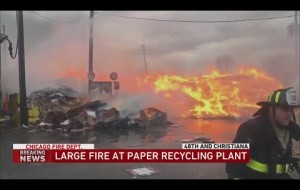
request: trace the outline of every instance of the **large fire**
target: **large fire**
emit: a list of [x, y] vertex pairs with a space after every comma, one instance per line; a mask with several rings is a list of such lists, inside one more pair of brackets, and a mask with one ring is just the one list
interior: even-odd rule
[[[238, 72], [229, 74], [221, 73], [216, 69], [199, 76], [168, 75], [155, 73], [137, 77], [119, 74], [119, 79], [121, 88], [119, 94], [119, 100], [116, 104], [117, 109], [122, 109], [122, 94], [132, 97], [147, 93], [147, 97], [142, 100], [141, 105], [147, 107], [153, 107], [168, 112], [168, 114], [181, 117], [210, 119], [213, 118], [234, 118], [242, 116], [248, 116], [257, 109], [256, 102], [266, 100], [267, 94], [274, 90], [282, 87], [281, 82], [270, 76], [264, 72], [253, 68], [241, 69]], [[86, 75], [80, 70], [68, 70], [64, 73], [60, 74], [60, 78], [66, 78], [73, 77], [86, 82]], [[97, 74], [95, 81], [103, 81], [103, 78], [97, 78]], [[149, 97], [152, 98], [150, 102]]]
[[281, 83], [277, 80], [267, 75], [267, 74], [252, 68], [253, 69], [242, 69], [236, 74], [221, 74], [218, 70], [214, 70], [207, 74], [200, 76], [196, 76], [192, 77], [188, 76], [168, 75], [149, 76], [138, 80], [148, 84], [153, 84], [155, 94], [163, 95], [170, 103], [169, 105], [175, 110], [182, 111], [178, 114], [182, 117], [204, 118], [208, 119], [213, 118], [233, 118], [248, 114], [257, 108], [256, 102], [265, 100], [269, 92], [282, 87]]

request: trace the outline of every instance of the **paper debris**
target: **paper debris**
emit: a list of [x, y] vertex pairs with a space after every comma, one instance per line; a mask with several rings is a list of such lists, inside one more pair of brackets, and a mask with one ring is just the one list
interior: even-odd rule
[[158, 174], [158, 171], [157, 171], [150, 167], [141, 167], [143, 168], [128, 169], [126, 170], [130, 173], [135, 176], [149, 176]]

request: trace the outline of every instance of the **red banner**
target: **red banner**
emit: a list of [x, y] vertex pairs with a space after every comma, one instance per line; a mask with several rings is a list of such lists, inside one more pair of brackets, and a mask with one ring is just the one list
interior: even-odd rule
[[78, 150], [27, 150], [14, 149], [13, 152], [13, 163], [69, 163], [97, 163], [101, 162], [105, 163], [130, 162], [154, 162], [159, 163], [175, 162], [179, 163], [190, 162], [209, 162], [213, 163], [226, 162], [247, 163], [250, 157], [249, 154], [249, 149], [223, 149], [219, 150], [213, 149], [197, 150], [175, 149], [148, 149], [144, 150], [140, 149], [100, 149]]

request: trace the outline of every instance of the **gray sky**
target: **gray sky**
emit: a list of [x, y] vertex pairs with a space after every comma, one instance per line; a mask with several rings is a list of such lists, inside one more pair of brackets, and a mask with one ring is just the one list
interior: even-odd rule
[[[294, 64], [294, 38], [287, 35], [287, 26], [294, 21], [294, 17], [269, 20], [236, 22], [212, 23], [164, 22], [121, 18], [113, 15], [118, 15], [166, 20], [203, 20], [207, 21], [275, 17], [294, 15], [294, 11], [96, 11], [94, 22], [94, 71], [97, 77], [109, 81], [109, 74], [114, 71], [119, 73], [119, 77], [126, 75], [137, 75], [145, 72], [142, 45], [145, 44], [147, 65], [150, 72], [162, 72], [168, 74], [175, 72], [180, 75], [199, 75], [205, 72], [206, 68], [215, 64], [218, 56], [228, 56], [234, 66], [252, 66], [260, 68], [279, 79], [286, 86], [299, 86], [299, 65]], [[81, 91], [86, 90], [82, 78], [86, 78], [88, 65], [89, 15], [89, 11], [34, 11], [24, 11], [25, 54], [27, 94], [34, 90], [49, 86], [53, 87], [64, 84], [71, 85], [76, 89]], [[2, 44], [2, 70], [3, 90], [12, 93], [18, 91], [18, 59], [12, 60], [6, 48]], [[2, 22], [6, 27], [6, 32], [12, 42], [15, 50], [17, 32], [15, 11], [1, 11]], [[73, 69], [73, 76], [81, 75], [81, 79], [75, 78], [60, 78], [68, 68]]]

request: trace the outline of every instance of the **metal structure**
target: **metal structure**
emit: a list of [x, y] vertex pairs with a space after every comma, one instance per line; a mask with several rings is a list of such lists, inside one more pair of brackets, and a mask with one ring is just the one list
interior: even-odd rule
[[95, 78], [95, 73], [93, 71], [93, 25], [94, 11], [90, 11], [90, 26], [89, 43], [89, 57], [88, 74], [88, 93], [90, 93], [91, 89], [91, 84], [92, 82]]

